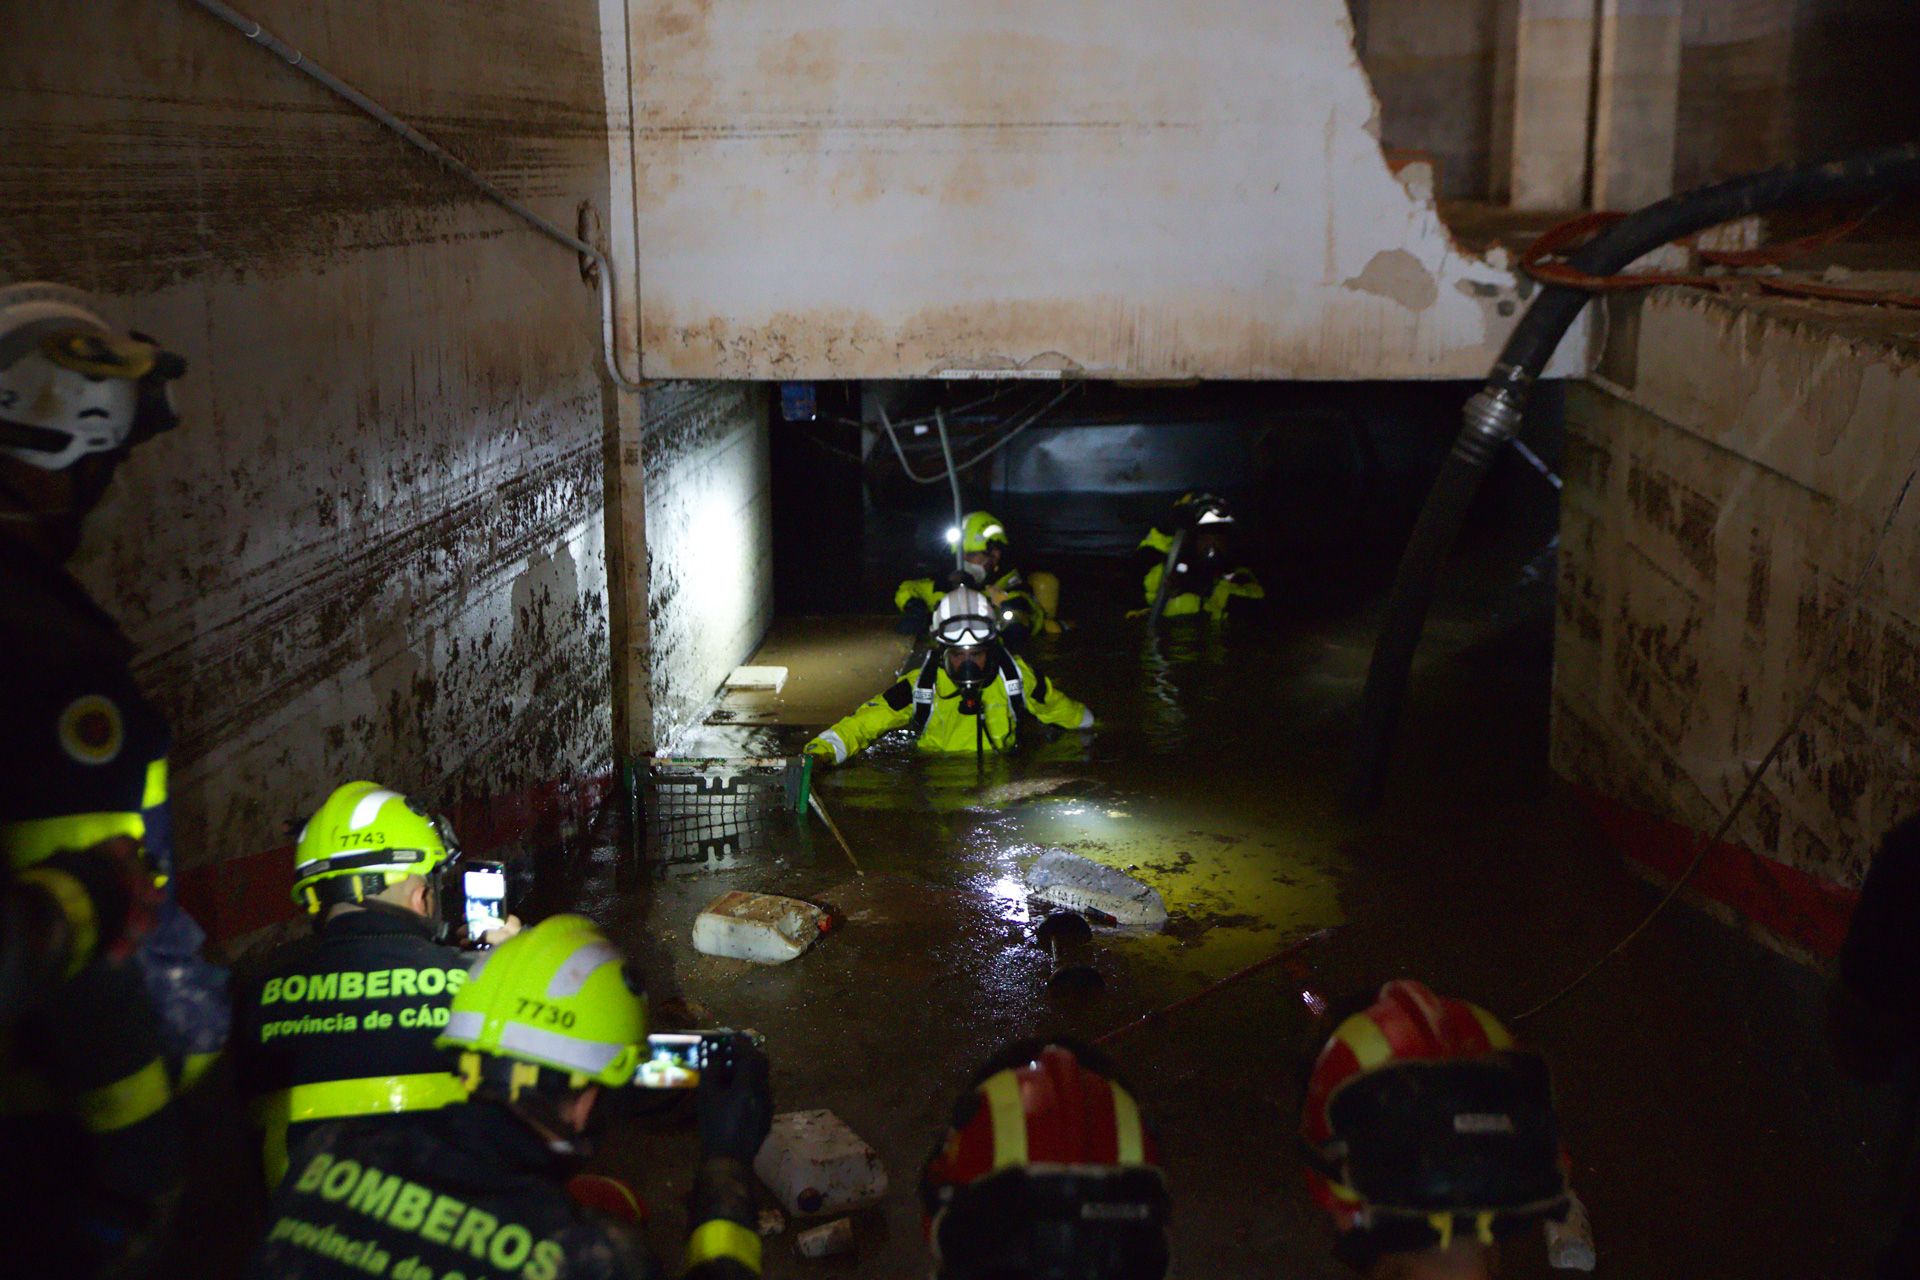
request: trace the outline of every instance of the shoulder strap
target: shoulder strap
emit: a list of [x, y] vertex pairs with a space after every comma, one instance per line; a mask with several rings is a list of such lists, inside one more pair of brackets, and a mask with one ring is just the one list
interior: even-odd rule
[[929, 720], [935, 700], [939, 665], [937, 657], [931, 653], [923, 665], [913, 688], [912, 698], [915, 708], [909, 727], [917, 738], [923, 733]]
[[1015, 713], [1032, 715], [1025, 700], [1024, 684], [1017, 662], [1003, 643], [997, 647], [999, 673], [1005, 685], [1011, 707]]

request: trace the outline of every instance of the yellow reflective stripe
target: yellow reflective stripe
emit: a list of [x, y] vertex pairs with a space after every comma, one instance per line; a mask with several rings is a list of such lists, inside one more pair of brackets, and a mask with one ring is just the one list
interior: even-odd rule
[[154, 1115], [168, 1104], [172, 1097], [172, 1086], [163, 1062], [156, 1058], [134, 1073], [110, 1084], [81, 1094], [75, 1099], [75, 1109], [84, 1128], [95, 1133], [115, 1131], [132, 1126]]
[[150, 762], [147, 769], [142, 801], [142, 810], [151, 810], [166, 804], [169, 798], [167, 758], [163, 756]]
[[219, 1049], [209, 1052], [185, 1054], [179, 1069], [175, 1092], [183, 1093], [192, 1088], [206, 1073], [220, 1056]]
[[1007, 1070], [990, 1077], [979, 1087], [986, 1095], [991, 1114], [994, 1142], [994, 1169], [1023, 1166], [1028, 1162], [1028, 1135], [1018, 1080], [1013, 1071]]
[[298, 1085], [284, 1091], [288, 1123], [297, 1123], [333, 1119], [342, 1117], [430, 1110], [466, 1100], [467, 1094], [451, 1071], [347, 1080]]
[[1371, 1071], [1392, 1060], [1393, 1050], [1385, 1034], [1371, 1018], [1362, 1013], [1347, 1019], [1336, 1031], [1335, 1036], [1353, 1052], [1362, 1071]]
[[1110, 1082], [1115, 1112], [1116, 1136], [1118, 1163], [1124, 1166], [1144, 1165], [1145, 1161], [1144, 1139], [1141, 1118], [1134, 1100], [1120, 1085]]
[[685, 1262], [689, 1269], [715, 1259], [733, 1259], [757, 1274], [761, 1271], [762, 1241], [756, 1232], [738, 1223], [724, 1219], [715, 1219], [702, 1224], [690, 1234]]
[[64, 815], [54, 817], [23, 820], [0, 824], [0, 846], [10, 863], [17, 868], [35, 864], [63, 850], [82, 850], [118, 835], [144, 840], [146, 828], [144, 816], [136, 811]]
[[39, 866], [24, 870], [19, 877], [22, 881], [37, 884], [54, 900], [67, 921], [73, 937], [65, 976], [71, 977], [80, 971], [91, 958], [98, 943], [98, 927], [93, 901], [83, 885], [71, 874], [53, 867]]
[[432, 1110], [467, 1101], [468, 1090], [454, 1073], [433, 1073], [332, 1081], [295, 1086], [256, 1099], [249, 1107], [254, 1123], [263, 1130], [263, 1158], [269, 1187], [276, 1186], [285, 1174], [288, 1159], [286, 1142], [288, 1125], [358, 1116]]
[[1512, 1036], [1494, 1015], [1476, 1005], [1469, 1003], [1467, 1006], [1479, 1023], [1492, 1049], [1499, 1051], [1507, 1050], [1513, 1047]]

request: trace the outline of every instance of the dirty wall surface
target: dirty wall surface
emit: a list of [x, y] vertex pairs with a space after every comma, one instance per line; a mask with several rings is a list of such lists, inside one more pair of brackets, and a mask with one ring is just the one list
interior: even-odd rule
[[[1140, 0], [1036, 6], [999, 0], [908, 0], [892, 5], [822, 0], [771, 7], [742, 0], [639, 0], [634, 13], [634, 101], [642, 264], [642, 343], [648, 376], [751, 378], [909, 377], [986, 368], [1062, 368], [1118, 377], [1315, 378], [1463, 377], [1484, 374], [1519, 310], [1513, 274], [1456, 250], [1435, 214], [1424, 165], [1396, 180], [1379, 150], [1375, 102], [1355, 54], [1344, 0], [1271, 5], [1244, 0]], [[1578, 365], [1582, 342], [1563, 344], [1564, 371]]]
[[767, 396], [763, 387], [726, 383], [662, 383], [647, 390], [644, 462], [648, 565], [648, 611], [651, 634], [650, 673], [654, 744], [664, 749], [701, 718], [704, 707], [734, 666], [746, 660], [766, 633], [773, 614], [771, 494]]
[[[1840, 613], [1920, 455], [1920, 332], [1912, 318], [1782, 301], [1743, 305], [1664, 290], [1613, 311], [1614, 334], [1594, 385], [1570, 389], [1554, 701], [1553, 768], [1587, 791], [1627, 852], [1664, 877], [1679, 869], [1695, 832], [1714, 830], [1814, 682]], [[1695, 883], [1705, 897], [1794, 949], [1829, 955], [1842, 937], [1851, 901], [1882, 832], [1920, 805], [1920, 587], [1911, 570], [1920, 552], [1920, 503], [1908, 502], [1892, 526], [1802, 727]]]
[[[243, 932], [287, 910], [285, 848], [295, 824], [339, 781], [371, 775], [453, 809], [471, 845], [512, 837], [610, 769], [601, 443], [605, 416], [594, 299], [574, 259], [193, 5], [113, 0], [90, 6], [85, 40], [75, 38], [72, 5], [33, 0], [8, 5], [0, 51], [0, 274], [62, 281], [101, 295], [114, 320], [153, 332], [191, 361], [178, 395], [186, 426], [135, 456], [91, 527], [76, 570], [137, 642], [141, 677], [175, 719], [175, 804], [188, 894], [219, 933]], [[590, 6], [450, 2], [393, 6], [260, 0], [252, 16], [567, 226], [581, 200], [608, 203], [598, 13]]]

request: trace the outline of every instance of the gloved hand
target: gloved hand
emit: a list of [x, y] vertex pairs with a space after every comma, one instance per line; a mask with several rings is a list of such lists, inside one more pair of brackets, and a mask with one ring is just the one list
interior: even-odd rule
[[932, 611], [925, 601], [915, 597], [903, 605], [894, 629], [898, 634], [916, 636], [925, 631], [930, 624]]
[[817, 768], [829, 768], [836, 764], [836, 755], [831, 745], [819, 739], [815, 739], [808, 742], [803, 749], [803, 753], [816, 761]]
[[519, 933], [524, 928], [523, 923], [517, 915], [508, 914], [500, 926], [484, 931], [480, 940], [489, 946], [496, 946]]
[[73, 876], [85, 889], [94, 906], [97, 953], [124, 960], [155, 927], [164, 897], [141, 853], [138, 841], [119, 835], [86, 849], [55, 854], [46, 864]]
[[703, 1157], [722, 1156], [750, 1165], [770, 1130], [772, 1115], [769, 1062], [765, 1054], [745, 1035], [737, 1032], [731, 1037], [732, 1067], [729, 1072], [704, 1071], [696, 1093], [696, 1113]]

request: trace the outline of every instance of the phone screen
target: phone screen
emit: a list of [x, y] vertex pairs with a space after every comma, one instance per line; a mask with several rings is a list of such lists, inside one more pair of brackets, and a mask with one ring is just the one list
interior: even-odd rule
[[702, 1069], [705, 1065], [704, 1037], [697, 1033], [656, 1033], [648, 1035], [648, 1056], [639, 1063], [635, 1075], [635, 1084], [641, 1088], [662, 1089], [690, 1089], [698, 1086]]
[[463, 889], [465, 900], [465, 915], [470, 936], [477, 940], [480, 934], [500, 926], [503, 922], [502, 910], [506, 893], [505, 869], [497, 867], [467, 869], [463, 874]]

